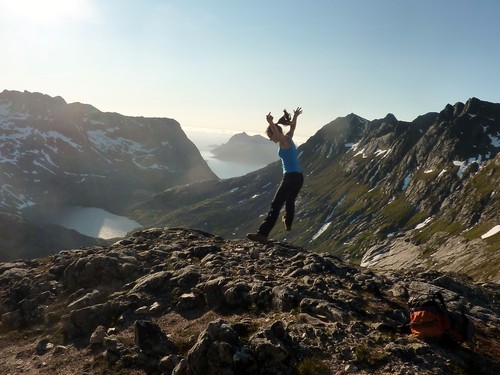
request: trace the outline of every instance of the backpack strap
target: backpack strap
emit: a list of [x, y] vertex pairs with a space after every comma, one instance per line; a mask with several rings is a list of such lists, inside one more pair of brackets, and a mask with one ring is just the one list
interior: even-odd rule
[[441, 293], [442, 292], [436, 291], [438, 292], [434, 292], [433, 297], [438, 299], [438, 300], [441, 304], [442, 308], [446, 311], [447, 311], [447, 308], [443, 297]]

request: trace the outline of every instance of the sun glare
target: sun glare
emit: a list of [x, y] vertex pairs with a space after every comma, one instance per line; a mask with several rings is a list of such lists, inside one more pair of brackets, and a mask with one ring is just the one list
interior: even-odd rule
[[90, 6], [89, 1], [84, 0], [0, 0], [1, 11], [19, 21], [28, 22], [37, 25], [41, 25], [56, 26], [61, 23], [72, 22], [78, 19], [86, 18], [90, 16]]

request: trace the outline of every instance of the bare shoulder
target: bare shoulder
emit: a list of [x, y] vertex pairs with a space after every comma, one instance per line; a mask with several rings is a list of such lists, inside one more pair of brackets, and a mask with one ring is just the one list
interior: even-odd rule
[[288, 135], [283, 135], [279, 142], [281, 148], [288, 148], [292, 146], [293, 140], [292, 142], [292, 137]]

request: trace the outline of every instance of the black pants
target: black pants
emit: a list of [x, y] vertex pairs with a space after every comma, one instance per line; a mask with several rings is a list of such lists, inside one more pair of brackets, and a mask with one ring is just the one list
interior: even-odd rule
[[261, 226], [259, 227], [258, 232], [263, 235], [268, 236], [276, 223], [283, 205], [285, 205], [285, 224], [290, 227], [294, 219], [295, 209], [295, 201], [304, 181], [303, 174], [298, 172], [284, 174], [283, 179], [275, 195], [271, 204], [271, 208]]

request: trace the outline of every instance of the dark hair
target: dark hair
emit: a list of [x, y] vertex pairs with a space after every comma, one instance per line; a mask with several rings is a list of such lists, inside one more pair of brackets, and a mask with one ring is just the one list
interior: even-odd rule
[[287, 126], [291, 124], [291, 116], [287, 111], [285, 108], [284, 111], [283, 109], [284, 114], [278, 121], [277, 123], [280, 124]]
[[[269, 137], [269, 134], [274, 134], [274, 133], [271, 126], [268, 126], [266, 130], [266, 133]], [[281, 127], [282, 126], [276, 125], [275, 126], [279, 129], [277, 130], [281, 133], [283, 133], [283, 131]]]

